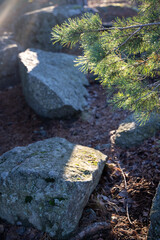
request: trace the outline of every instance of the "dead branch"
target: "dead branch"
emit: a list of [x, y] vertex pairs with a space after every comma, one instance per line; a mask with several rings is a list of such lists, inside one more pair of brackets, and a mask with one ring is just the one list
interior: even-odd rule
[[131, 225], [133, 225], [132, 221], [131, 220], [129, 214], [128, 203], [128, 199], [127, 184], [126, 177], [124, 172], [120, 165], [119, 161], [117, 161], [117, 164], [120, 169], [124, 180], [125, 187], [126, 193], [127, 191], [126, 204], [126, 213], [128, 220]]
[[92, 225], [86, 227], [81, 231], [74, 237], [70, 240], [81, 240], [85, 237], [89, 237], [87, 236], [92, 235], [94, 234], [98, 231], [103, 230], [107, 230], [111, 228], [111, 225], [109, 223], [105, 222], [98, 222], [91, 224]]

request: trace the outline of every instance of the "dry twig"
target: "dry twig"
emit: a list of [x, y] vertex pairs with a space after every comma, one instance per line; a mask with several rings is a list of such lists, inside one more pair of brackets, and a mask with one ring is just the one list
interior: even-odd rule
[[125, 187], [126, 193], [127, 191], [126, 204], [126, 212], [128, 220], [131, 225], [133, 225], [133, 224], [131, 220], [129, 214], [128, 203], [128, 199], [127, 184], [126, 177], [124, 172], [120, 165], [119, 161], [117, 161], [117, 164], [120, 169], [124, 180]]
[[92, 225], [86, 227], [74, 237], [70, 240], [81, 240], [85, 237], [89, 237], [87, 236], [92, 235], [94, 234], [98, 231], [103, 230], [107, 230], [111, 228], [111, 225], [109, 223], [105, 222], [98, 222], [91, 224]]

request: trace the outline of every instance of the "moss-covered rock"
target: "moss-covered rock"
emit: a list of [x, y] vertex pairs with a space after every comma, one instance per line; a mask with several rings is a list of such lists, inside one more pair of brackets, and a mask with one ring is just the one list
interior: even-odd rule
[[94, 149], [79, 145], [73, 144], [62, 138], [51, 138], [31, 144], [25, 147], [17, 147], [7, 152], [0, 157], [0, 217], [13, 224], [19, 221], [27, 226], [31, 224], [38, 229], [49, 233], [53, 237], [57, 239], [61, 239], [65, 238], [74, 231], [77, 226], [83, 210], [88, 200], [90, 195], [96, 186], [99, 180], [106, 161], [106, 155]]

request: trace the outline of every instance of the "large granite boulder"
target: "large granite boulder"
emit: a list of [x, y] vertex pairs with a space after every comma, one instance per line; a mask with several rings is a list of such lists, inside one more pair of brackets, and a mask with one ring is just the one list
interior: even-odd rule
[[61, 240], [65, 238], [75, 230], [82, 214], [83, 209], [88, 201], [90, 195], [98, 183], [104, 166], [106, 161], [106, 155], [94, 149], [87, 147], [73, 144], [62, 138], [51, 138], [31, 144], [25, 147], [17, 147], [3, 154], [0, 158], [0, 217], [12, 224], [19, 222], [26, 226], [31, 225], [40, 230], [49, 233], [51, 236]]
[[123, 148], [129, 148], [138, 146], [144, 142], [144, 140], [145, 140], [155, 135], [156, 131], [160, 129], [160, 116], [155, 114], [156, 115], [152, 115], [149, 120], [144, 123], [146, 124], [140, 124], [140, 122], [135, 119], [134, 115], [131, 115], [124, 120], [119, 126], [119, 128], [111, 133], [111, 141], [112, 141], [119, 146]]
[[88, 94], [87, 89], [83, 86], [88, 84], [88, 81], [83, 73], [77, 70], [74, 66], [73, 60], [74, 62], [75, 57], [71, 55], [60, 53], [44, 52], [46, 51], [31, 49], [26, 50], [26, 51], [19, 54], [20, 62], [20, 73], [24, 95], [28, 104], [34, 109], [36, 113], [43, 117], [54, 118], [69, 117], [84, 110], [87, 105], [87, 102], [85, 98]]
[[14, 40], [13, 42], [12, 34], [5, 32], [0, 36], [0, 90], [7, 88], [7, 87], [15, 85], [19, 80], [18, 75], [18, 53], [20, 52], [20, 48], [16, 42]]
[[153, 200], [150, 216], [150, 219], [151, 221], [147, 240], [159, 240], [160, 238], [160, 183], [159, 186], [158, 186], [156, 194]]
[[24, 15], [20, 17], [14, 27], [15, 35], [16, 40], [25, 48], [32, 48], [30, 47], [51, 51], [58, 51], [62, 49], [62, 48], [59, 44], [53, 45], [51, 41], [52, 36], [51, 35], [52, 28], [57, 24], [61, 24], [62, 23], [69, 18], [73, 18], [79, 16], [86, 11], [85, 10], [84, 8], [78, 5], [65, 5], [63, 6], [51, 6], [33, 11], [25, 13]]
[[36, 10], [47, 7], [51, 6], [56, 5], [62, 6], [67, 4], [71, 4], [78, 5], [76, 4], [83, 6], [83, 5], [87, 5], [87, 0], [0, 0], [0, 7], [1, 25], [2, 25], [10, 29], [12, 29], [11, 28], [17, 19], [27, 12], [35, 11]]

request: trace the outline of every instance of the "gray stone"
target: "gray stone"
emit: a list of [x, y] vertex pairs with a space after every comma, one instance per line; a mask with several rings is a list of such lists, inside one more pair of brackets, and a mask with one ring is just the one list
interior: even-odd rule
[[[87, 5], [86, 2], [86, 0], [35, 0], [31, 1], [27, 0], [0, 0], [0, 10], [1, 22], [1, 26], [3, 25], [11, 30], [12, 28], [12, 27], [19, 17], [20, 17], [27, 12], [29, 12], [37, 10], [43, 8], [48, 7], [52, 5], [59, 5], [63, 6], [66, 4], [75, 4], [73, 5], [80, 4], [81, 6], [83, 5]], [[6, 14], [3, 13], [5, 12]]]
[[145, 140], [155, 135], [156, 131], [160, 129], [160, 116], [155, 114], [156, 115], [152, 115], [149, 120], [144, 123], [146, 124], [140, 124], [133, 115], [131, 115], [128, 117], [120, 124], [118, 129], [114, 131], [113, 135], [111, 137], [111, 141], [113, 141], [119, 146], [123, 148], [129, 148], [138, 146], [144, 142], [144, 140]]
[[84, 8], [78, 5], [63, 5], [65, 6], [61, 6], [57, 7], [55, 6], [51, 6], [44, 8], [43, 8], [30, 12], [25, 13], [22, 17], [19, 18], [14, 28], [16, 40], [25, 48], [31, 48], [29, 47], [37, 48], [50, 51], [58, 51], [62, 49], [62, 48], [59, 44], [53, 45], [51, 41], [52, 36], [51, 35], [52, 28], [57, 24], [61, 24], [66, 20], [69, 18], [73, 18], [79, 16], [83, 13], [85, 12]]
[[15, 225], [19, 220], [25, 226], [31, 225], [40, 230], [48, 233], [57, 239], [61, 239], [65, 238], [75, 230], [82, 214], [82, 212], [92, 192], [97, 185], [106, 162], [106, 155], [94, 149], [79, 145], [73, 144], [62, 138], [52, 138], [33, 143], [25, 147], [17, 147], [3, 154], [0, 158], [0, 217]]
[[160, 183], [157, 189], [156, 194], [153, 200], [150, 216], [150, 219], [151, 221], [147, 240], [160, 240]]
[[20, 75], [22, 80], [22, 84], [24, 95], [29, 106], [33, 108], [37, 114], [43, 117], [54, 118], [68, 117], [81, 111], [87, 106], [87, 102], [85, 98], [88, 94], [87, 89], [83, 86], [88, 84], [88, 81], [83, 73], [82, 73], [75, 68], [73, 62], [75, 57], [67, 54], [59, 53], [46, 52], [41, 50], [29, 49], [19, 54], [20, 62]]
[[111, 145], [112, 144], [99, 144], [94, 148], [101, 151], [105, 149], [110, 149]]
[[89, 123], [93, 122], [94, 118], [93, 114], [88, 108], [87, 110], [82, 112], [80, 116], [80, 117], [82, 121], [89, 122]]
[[20, 50], [20, 48], [16, 42], [14, 40], [13, 42], [12, 36], [10, 33], [4, 32], [3, 35], [0, 36], [0, 90], [7, 88], [7, 87], [15, 85], [18, 81], [18, 54]]

